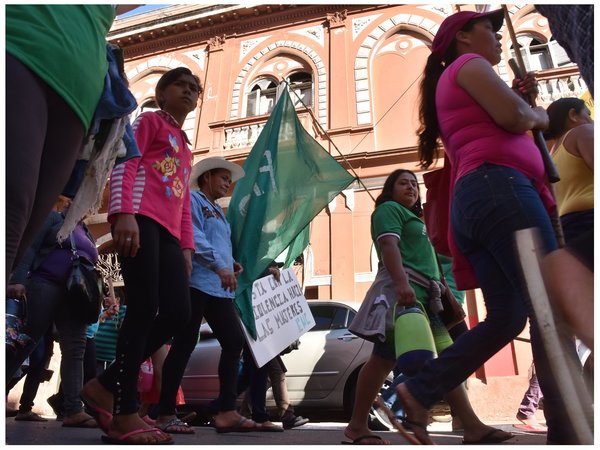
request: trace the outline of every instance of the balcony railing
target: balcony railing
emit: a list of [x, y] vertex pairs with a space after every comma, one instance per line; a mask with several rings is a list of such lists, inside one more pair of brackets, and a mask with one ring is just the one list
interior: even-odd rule
[[539, 84], [539, 89], [538, 103], [542, 106], [546, 106], [556, 100], [566, 97], [582, 97], [588, 88], [575, 65], [569, 65], [569, 66], [541, 71], [536, 74]]
[[[546, 107], [555, 100], [565, 97], [582, 97], [588, 88], [575, 65], [570, 65], [565, 67], [549, 69], [537, 72], [537, 77], [539, 84], [539, 95], [537, 99], [538, 105]], [[266, 123], [268, 116], [246, 118], [212, 127], [214, 132], [224, 132], [223, 151], [234, 151], [240, 149], [250, 148], [254, 145]], [[311, 118], [308, 112], [299, 110], [299, 117], [304, 127], [314, 135]]]
[[[215, 124], [211, 126], [213, 133], [224, 132], [223, 151], [233, 151], [251, 148], [255, 143], [264, 127], [268, 119], [268, 115], [244, 118], [234, 122], [229, 122], [226, 124]], [[312, 119], [309, 113], [304, 109], [297, 110], [299, 119], [304, 128], [315, 137], [314, 129], [312, 125]]]

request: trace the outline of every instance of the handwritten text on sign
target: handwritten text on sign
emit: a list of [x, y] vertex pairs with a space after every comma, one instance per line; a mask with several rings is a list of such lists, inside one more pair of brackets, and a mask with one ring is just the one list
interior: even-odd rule
[[262, 278], [254, 282], [252, 292], [253, 311], [256, 324], [257, 339], [255, 340], [246, 334], [250, 346], [257, 366], [261, 367], [277, 355], [284, 349], [314, 326], [315, 322], [294, 272], [292, 269], [283, 269], [281, 273], [280, 282], [276, 281], [272, 275]]

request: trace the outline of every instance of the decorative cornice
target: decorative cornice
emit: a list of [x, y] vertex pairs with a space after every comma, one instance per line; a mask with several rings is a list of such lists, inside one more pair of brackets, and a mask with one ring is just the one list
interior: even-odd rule
[[[199, 17], [198, 11], [204, 9], [200, 7], [175, 16], [147, 22], [143, 22], [124, 28], [116, 29], [108, 33], [107, 38], [109, 42], [116, 44], [123, 48], [127, 59], [132, 59], [184, 47], [196, 46], [215, 36], [232, 36], [243, 37], [248, 34], [256, 34], [257, 30], [279, 27], [288, 27], [292, 24], [304, 24], [308, 20], [324, 17], [329, 13], [339, 11], [341, 7], [348, 11], [375, 10], [386, 5], [325, 5], [258, 5], [254, 7], [242, 7], [224, 12], [217, 10], [212, 13], [214, 15], [205, 14]], [[167, 9], [163, 7], [160, 11], [164, 14]]]
[[345, 9], [341, 11], [336, 11], [333, 13], [327, 15], [327, 21], [330, 28], [334, 28], [344, 26], [348, 15], [348, 11], [349, 10]]
[[220, 35], [222, 36], [215, 36], [210, 38], [207, 43], [208, 51], [213, 51], [220, 50], [224, 47], [226, 40], [226, 36], [224, 35]]

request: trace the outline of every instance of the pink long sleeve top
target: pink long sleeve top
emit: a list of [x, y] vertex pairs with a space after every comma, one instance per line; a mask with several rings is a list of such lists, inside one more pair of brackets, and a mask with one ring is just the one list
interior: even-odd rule
[[188, 184], [191, 170], [193, 156], [189, 148], [187, 136], [175, 119], [168, 112], [160, 111], [142, 113], [135, 121], [132, 128], [141, 154], [140, 158], [134, 158], [114, 167], [110, 179], [110, 189], [108, 215], [108, 222], [114, 223], [115, 215], [120, 213], [139, 214], [151, 218], [163, 226], [175, 237], [180, 240], [182, 249], [194, 249], [194, 244], [190, 208], [190, 196]]

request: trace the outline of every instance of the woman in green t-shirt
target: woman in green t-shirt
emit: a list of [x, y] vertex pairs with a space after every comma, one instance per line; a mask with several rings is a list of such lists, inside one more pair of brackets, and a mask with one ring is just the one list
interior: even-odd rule
[[[373, 353], [359, 373], [352, 416], [344, 433], [354, 444], [390, 444], [372, 433], [368, 427], [368, 417], [370, 409], [383, 383], [396, 364], [395, 331], [402, 341], [402, 330], [394, 330], [393, 324], [397, 314], [405, 309], [415, 312], [421, 311], [427, 318], [420, 323], [428, 323], [428, 330], [414, 330], [406, 337], [408, 341], [417, 339], [416, 334], [431, 332], [436, 352], [415, 352], [417, 360], [411, 360], [404, 373], [409, 376], [430, 359], [452, 344], [452, 340], [437, 313], [438, 309], [431, 291], [414, 282], [412, 273], [417, 272], [430, 280], [439, 281], [440, 275], [435, 253], [427, 235], [425, 225], [421, 218], [422, 212], [416, 175], [409, 170], [397, 169], [386, 179], [381, 193], [375, 201], [375, 209], [371, 217], [371, 233], [379, 259], [379, 268], [375, 281], [367, 293], [364, 302], [349, 329], [362, 336], [371, 336], [374, 343]], [[447, 394], [446, 399], [463, 424], [465, 441], [478, 440], [481, 436], [492, 435], [503, 440], [510, 438], [511, 434], [496, 430], [482, 423], [473, 411], [463, 386], [461, 385]], [[375, 321], [373, 315], [359, 325], [357, 319], [371, 315], [375, 305], [381, 304], [382, 300], [387, 304], [387, 313], [378, 320], [387, 322], [374, 332], [360, 328]], [[411, 423], [404, 419], [413, 428], [417, 427], [426, 428], [427, 424]]]
[[5, 52], [6, 138], [5, 142], [6, 230], [5, 274], [7, 279], [39, 232], [56, 199], [67, 182], [82, 147], [103, 89], [108, 68], [106, 36], [116, 15], [129, 11], [140, 5], [101, 5], [85, 4], [75, 5], [14, 4], [5, 6]]

